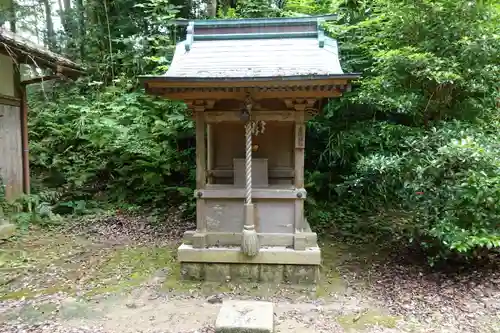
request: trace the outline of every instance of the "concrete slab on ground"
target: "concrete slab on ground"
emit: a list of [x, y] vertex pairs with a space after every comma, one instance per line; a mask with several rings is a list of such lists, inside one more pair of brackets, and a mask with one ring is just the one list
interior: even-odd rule
[[254, 301], [238, 301], [232, 300], [230, 301], [224, 301], [216, 320], [216, 326], [215, 324], [216, 333], [273, 333], [274, 329], [274, 311], [272, 302]]
[[13, 224], [8, 223], [4, 221], [0, 218], [0, 240], [5, 240], [9, 238], [15, 234], [16, 230], [16, 226]]

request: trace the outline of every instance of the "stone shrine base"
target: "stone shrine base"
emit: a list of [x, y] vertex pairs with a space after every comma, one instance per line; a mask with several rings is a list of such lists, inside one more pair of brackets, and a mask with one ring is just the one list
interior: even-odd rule
[[318, 282], [319, 276], [319, 269], [321, 262], [321, 252], [319, 247], [312, 247], [302, 251], [281, 247], [271, 247], [261, 248], [259, 253], [256, 257], [250, 258], [244, 255], [238, 247], [215, 247], [200, 249], [194, 248], [190, 245], [184, 244], [178, 248], [178, 259], [181, 264], [181, 278], [191, 280], [217, 282], [231, 281], [244, 282], [307, 284], [314, 284]]

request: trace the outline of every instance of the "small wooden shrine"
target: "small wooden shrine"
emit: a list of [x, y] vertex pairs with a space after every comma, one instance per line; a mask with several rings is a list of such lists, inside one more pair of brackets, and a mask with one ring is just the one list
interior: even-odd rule
[[[0, 156], [0, 188], [0, 192], [3, 192], [7, 200], [14, 200], [24, 193], [29, 195], [30, 187], [28, 132], [28, 109], [26, 91], [26, 85], [70, 77], [74, 78], [83, 74], [83, 68], [69, 59], [44, 48], [23, 37], [8, 30], [0, 25]], [[23, 64], [37, 68], [40, 72], [50, 72], [45, 75], [23, 79], [21, 73]], [[0, 9], [8, 9], [4, 2], [0, 0]]]
[[316, 234], [312, 232], [304, 215], [304, 203], [307, 194], [304, 188], [304, 157], [306, 122], [324, 106], [328, 99], [338, 97], [350, 89], [350, 81], [360, 76], [356, 74], [345, 74], [341, 69], [336, 41], [324, 35], [322, 22], [333, 17], [307, 17], [303, 18], [192, 21], [188, 23], [186, 40], [178, 44], [170, 69], [162, 76], [141, 76], [148, 93], [184, 101], [192, 112], [196, 125], [196, 171], [197, 229], [184, 234], [184, 243], [178, 248], [178, 259], [183, 267], [183, 274], [190, 278], [216, 280], [240, 278], [262, 281], [280, 282], [284, 280], [292, 282], [315, 281], [321, 260]]

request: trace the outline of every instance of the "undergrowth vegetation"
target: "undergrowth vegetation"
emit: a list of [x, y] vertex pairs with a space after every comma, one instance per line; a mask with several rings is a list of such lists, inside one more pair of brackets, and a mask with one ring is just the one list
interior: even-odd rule
[[[301, 14], [339, 14], [338, 20], [324, 27], [339, 42], [344, 70], [362, 72], [363, 76], [351, 93], [330, 102], [319, 116], [308, 124], [306, 159], [309, 222], [320, 232], [348, 237], [377, 237], [416, 245], [426, 250], [431, 259], [457, 257], [479, 257], [498, 250], [500, 246], [500, 117], [498, 106], [500, 79], [500, 8], [494, 1], [418, 0], [321, 1], [293, 0], [272, 4], [267, 1], [248, 0], [229, 4], [219, 3], [217, 13], [222, 17], [289, 16]], [[115, 1], [111, 8], [103, 8], [100, 1], [87, 0], [87, 13], [92, 16], [86, 34], [62, 32], [66, 52], [81, 60], [90, 68], [89, 75], [73, 83], [47, 83], [30, 91], [30, 116], [31, 164], [34, 177], [33, 191], [43, 197], [52, 211], [59, 213], [81, 213], [104, 204], [158, 210], [182, 205], [188, 214], [193, 214], [194, 160], [193, 124], [182, 104], [146, 96], [135, 76], [165, 70], [172, 54], [172, 46], [183, 34], [165, 23], [173, 17], [191, 18], [200, 15], [167, 0]], [[67, 14], [81, 25], [77, 11]]]
[[[366, 74], [356, 92], [338, 104], [331, 103], [325, 119], [317, 122], [311, 127], [319, 130], [316, 138], [327, 148], [320, 150], [318, 170], [332, 168], [339, 178], [333, 189], [336, 195], [335, 201], [341, 208], [373, 214], [382, 211], [378, 227], [409, 242], [415, 242], [436, 256], [449, 257], [458, 253], [475, 256], [483, 255], [491, 249], [500, 247], [500, 115], [498, 107], [500, 80], [500, 37], [497, 23], [500, 18], [498, 8], [488, 2], [474, 4], [463, 1], [415, 1], [410, 3], [403, 1], [376, 1], [364, 8], [371, 13], [363, 18], [348, 16], [341, 18], [350, 24], [330, 26], [330, 30], [344, 46], [343, 52], [347, 69], [359, 70]], [[382, 212], [405, 212], [399, 223]], [[382, 226], [385, 218], [388, 224]]]
[[51, 188], [57, 188], [60, 194], [56, 210], [66, 212], [86, 209], [84, 205], [93, 204], [97, 201], [122, 202], [137, 206], [162, 207], [176, 205], [189, 200], [194, 172], [193, 124], [186, 114], [184, 105], [160, 99], [154, 99], [139, 91], [125, 91], [129, 82], [115, 79], [115, 84], [104, 88], [94, 88], [82, 96], [78, 84], [65, 89], [55, 88], [50, 99], [33, 100], [32, 133], [31, 137], [33, 154], [32, 167], [38, 179], [41, 192], [49, 184]]

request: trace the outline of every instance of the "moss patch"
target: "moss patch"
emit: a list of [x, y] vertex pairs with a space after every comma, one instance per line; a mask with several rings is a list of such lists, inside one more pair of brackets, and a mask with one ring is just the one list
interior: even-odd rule
[[38, 231], [30, 231], [3, 245], [0, 251], [0, 300], [23, 298], [31, 298], [41, 295], [46, 295], [73, 289], [73, 283], [67, 275], [68, 271], [64, 266], [71, 262], [78, 263], [78, 255], [91, 249], [91, 243], [83, 238], [68, 236], [55, 233], [46, 233]]
[[60, 318], [67, 320], [78, 318], [93, 318], [102, 316], [102, 312], [95, 308], [90, 302], [86, 302], [84, 299], [80, 299], [68, 298], [62, 304], [59, 313]]
[[346, 281], [341, 277], [340, 269], [346, 256], [346, 249], [343, 248], [332, 243], [326, 243], [321, 246], [323, 266], [321, 268], [320, 279], [316, 289], [316, 297], [320, 298], [322, 297], [326, 297], [333, 293], [342, 292], [346, 289], [347, 285]]
[[173, 250], [168, 247], [162, 247], [132, 246], [128, 247], [117, 248], [110, 252], [99, 267], [97, 272], [91, 277], [90, 282], [92, 289], [88, 290], [86, 295], [91, 296], [104, 293], [111, 293], [128, 290], [145, 282], [154, 277], [158, 271], [163, 271], [165, 275], [170, 276], [174, 275], [175, 265], [175, 260], [173, 256]]
[[94, 243], [84, 238], [62, 235], [55, 232], [48, 233], [33, 231], [21, 236], [14, 241], [7, 243], [0, 251], [0, 300], [31, 298], [41, 295], [48, 295], [63, 291], [71, 295], [82, 293], [87, 296], [123, 291], [139, 285], [155, 275], [158, 270], [164, 270], [171, 275], [176, 275], [177, 265], [174, 254], [174, 249], [170, 247], [148, 246], [129, 246], [111, 247], [105, 244]]
[[5, 301], [5, 300], [20, 299], [22, 298], [27, 299], [31, 299], [40, 296], [45, 295], [49, 295], [54, 294], [58, 292], [69, 292], [72, 290], [68, 287], [60, 286], [52, 286], [54, 287], [45, 288], [37, 290], [38, 289], [29, 289], [27, 288], [5, 293], [0, 296], [0, 300]]
[[347, 289], [348, 284], [358, 288], [365, 288], [367, 281], [362, 279], [357, 279], [348, 283], [344, 280], [343, 276], [355, 274], [359, 277], [363, 276], [369, 270], [373, 263], [378, 262], [386, 257], [387, 250], [382, 249], [379, 244], [349, 244], [343, 243], [330, 239], [326, 239], [321, 243], [322, 259], [323, 265], [321, 269], [321, 278], [318, 285], [317, 294], [318, 297], [328, 296], [329, 294], [343, 292]]
[[30, 298], [40, 295], [47, 295], [63, 291], [72, 296], [76, 295], [93, 296], [126, 292], [142, 284], [152, 282], [159, 287], [161, 292], [209, 295], [216, 293], [236, 293], [240, 295], [270, 297], [286, 293], [289, 298], [294, 296], [312, 298], [327, 297], [335, 293], [343, 293], [347, 288], [347, 284], [343, 277], [347, 271], [360, 270], [364, 265], [373, 261], [377, 251], [372, 248], [341, 244], [331, 241], [322, 242], [323, 265], [320, 279], [317, 286], [296, 289], [288, 284], [276, 285], [272, 283], [254, 283], [234, 280], [228, 283], [224, 281], [218, 282], [186, 281], [181, 279], [181, 268], [176, 257], [177, 246], [136, 245], [126, 246], [115, 246], [103, 243], [95, 243], [85, 238], [69, 235], [64, 235], [57, 232], [30, 231], [6, 243], [0, 251], [0, 300]]
[[57, 305], [49, 303], [47, 304], [43, 304], [36, 306], [31, 305], [23, 307], [18, 311], [11, 312], [7, 315], [7, 319], [20, 319], [24, 323], [28, 323], [30, 324], [42, 321], [48, 320], [51, 316], [57, 309]]
[[68, 298], [59, 305], [50, 302], [33, 305], [28, 305], [6, 312], [2, 315], [0, 315], [0, 320], [8, 320], [19, 319], [26, 323], [36, 323], [38, 322], [52, 319], [57, 316], [65, 320], [68, 320], [78, 318], [94, 318], [102, 315], [103, 314], [93, 307], [93, 305], [81, 299]]
[[340, 316], [336, 318], [337, 322], [347, 331], [352, 330], [361, 330], [367, 328], [371, 326], [380, 326], [388, 328], [395, 328], [399, 319], [398, 317], [384, 315], [376, 311], [370, 311], [360, 314], [352, 314]]

